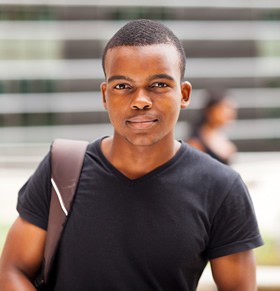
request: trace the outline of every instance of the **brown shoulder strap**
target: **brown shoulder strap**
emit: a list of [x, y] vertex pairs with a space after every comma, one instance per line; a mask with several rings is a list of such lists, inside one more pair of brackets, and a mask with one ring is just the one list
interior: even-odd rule
[[44, 281], [47, 282], [49, 273], [51, 269], [55, 253], [69, 212], [71, 208], [72, 201], [74, 197], [84, 159], [85, 152], [88, 144], [86, 141], [81, 141], [61, 139], [56, 139], [52, 145], [51, 152], [52, 192], [50, 206], [48, 225], [46, 242], [44, 254]]

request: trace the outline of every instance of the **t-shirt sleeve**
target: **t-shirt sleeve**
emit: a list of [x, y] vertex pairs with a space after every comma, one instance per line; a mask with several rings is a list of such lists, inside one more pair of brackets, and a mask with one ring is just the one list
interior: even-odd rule
[[21, 188], [18, 195], [17, 210], [19, 214], [22, 218], [35, 225], [45, 230], [47, 229], [49, 208], [50, 203], [51, 191], [51, 173], [50, 156], [49, 152], [41, 162], [38, 167], [34, 173]]
[[246, 186], [239, 175], [238, 175], [230, 189], [221, 204], [214, 217], [211, 229], [209, 245], [207, 252], [208, 259], [211, 259], [240, 252], [255, 248], [262, 245], [263, 241], [260, 234], [256, 217], [252, 201]]

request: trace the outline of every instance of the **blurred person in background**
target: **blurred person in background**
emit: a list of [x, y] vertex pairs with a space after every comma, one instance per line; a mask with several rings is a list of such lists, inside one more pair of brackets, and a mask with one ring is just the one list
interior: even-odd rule
[[194, 147], [208, 154], [217, 160], [225, 164], [229, 164], [237, 150], [236, 146], [228, 138], [223, 131], [224, 127], [236, 119], [237, 112], [235, 104], [228, 94], [226, 90], [219, 89], [221, 90], [207, 90], [207, 98], [200, 118], [194, 126], [191, 134], [187, 142]]
[[[250, 195], [239, 174], [183, 142], [174, 139], [175, 128], [181, 109], [188, 106], [192, 87], [190, 83], [184, 80], [185, 66], [185, 54], [181, 43], [171, 30], [158, 22], [143, 19], [129, 22], [112, 37], [105, 48], [102, 61], [106, 80], [101, 85], [102, 100], [114, 129], [114, 135], [101, 137], [88, 145], [74, 202], [57, 251], [54, 266], [46, 290], [67, 291], [87, 290], [146, 291], [160, 290], [195, 291], [204, 268], [210, 262], [214, 280], [220, 291], [256, 291], [256, 264], [253, 249], [263, 244]], [[51, 190], [51, 162], [49, 152], [35, 172], [20, 190], [17, 208], [19, 215], [8, 234], [0, 262], [0, 291], [35, 290], [33, 280], [41, 266], [46, 238]]]

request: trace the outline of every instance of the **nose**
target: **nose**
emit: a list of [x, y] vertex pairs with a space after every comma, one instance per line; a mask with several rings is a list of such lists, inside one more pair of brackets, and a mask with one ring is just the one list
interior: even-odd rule
[[131, 108], [135, 110], [147, 110], [151, 108], [152, 106], [152, 102], [150, 98], [142, 91], [138, 92], [133, 98], [131, 102]]

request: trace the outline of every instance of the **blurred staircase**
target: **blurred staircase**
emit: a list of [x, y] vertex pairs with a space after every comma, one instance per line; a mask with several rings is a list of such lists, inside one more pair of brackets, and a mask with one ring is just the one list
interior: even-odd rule
[[185, 47], [187, 58], [186, 78], [192, 83], [194, 89], [190, 108], [182, 111], [176, 130], [176, 138], [186, 139], [191, 124], [200, 113], [205, 89], [209, 87], [227, 87], [239, 106], [238, 120], [228, 129], [228, 133], [241, 152], [252, 151], [280, 151], [280, 1], [274, 1], [210, 1], [141, 1], [141, 5], [127, 1], [90, 1], [6, 0], [0, 0], [0, 147], [8, 147], [13, 143], [19, 144], [42, 143], [49, 144], [55, 137], [78, 138], [91, 140], [103, 135], [110, 135], [112, 131], [106, 112], [103, 108], [99, 91], [99, 85], [103, 78], [100, 59], [103, 48], [109, 38], [128, 20], [136, 18], [147, 18], [159, 20], [166, 24], [179, 36]]

